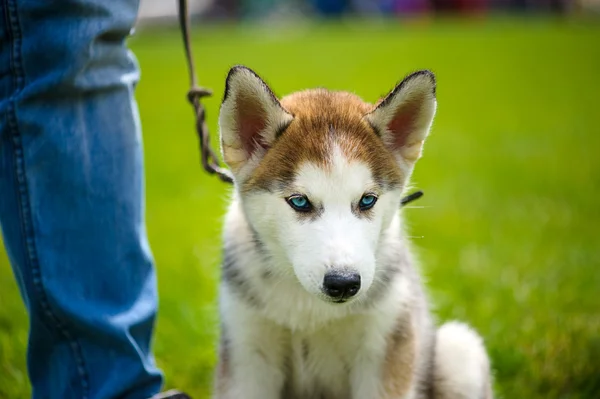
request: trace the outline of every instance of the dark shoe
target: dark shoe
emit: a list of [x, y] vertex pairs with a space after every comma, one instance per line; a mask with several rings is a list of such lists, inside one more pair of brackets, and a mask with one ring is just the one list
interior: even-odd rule
[[169, 390], [169, 391], [157, 394], [149, 399], [191, 399], [191, 397], [184, 393], [177, 390]]

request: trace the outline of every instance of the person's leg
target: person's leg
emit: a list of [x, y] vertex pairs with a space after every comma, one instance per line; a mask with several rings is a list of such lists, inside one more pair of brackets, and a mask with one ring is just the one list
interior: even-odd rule
[[155, 366], [150, 347], [157, 304], [155, 273], [146, 235], [144, 218], [143, 159], [138, 115], [134, 98], [134, 87], [138, 79], [138, 66], [124, 43], [137, 17], [138, 0], [50, 0], [40, 1], [0, 0], [0, 185], [0, 220], [6, 248], [30, 316], [28, 367], [34, 398], [63, 399], [143, 399], [159, 392], [163, 376]]

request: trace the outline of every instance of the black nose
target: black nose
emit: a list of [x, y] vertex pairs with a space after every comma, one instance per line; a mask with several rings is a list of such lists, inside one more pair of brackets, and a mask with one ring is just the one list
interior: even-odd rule
[[358, 273], [333, 271], [326, 274], [323, 283], [323, 292], [329, 296], [338, 300], [343, 300], [352, 297], [358, 293], [361, 285], [361, 278]]

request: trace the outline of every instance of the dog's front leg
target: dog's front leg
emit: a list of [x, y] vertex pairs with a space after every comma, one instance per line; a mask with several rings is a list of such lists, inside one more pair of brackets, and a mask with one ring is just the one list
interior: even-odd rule
[[351, 383], [352, 399], [370, 398], [377, 399], [382, 399], [386, 397], [383, 394], [382, 370], [381, 363], [382, 355], [375, 355], [372, 353], [359, 353], [353, 366], [351, 372]]
[[285, 330], [271, 322], [252, 312], [238, 308], [234, 315], [226, 315], [223, 319], [219, 365], [217, 376], [216, 399], [280, 399], [285, 380], [285, 355], [287, 339]]
[[[361, 320], [354, 331], [356, 335], [352, 340], [359, 343], [351, 372], [352, 399], [410, 399], [414, 398], [414, 387], [413, 374], [415, 367], [415, 343], [413, 326], [409, 318], [398, 320], [391, 317], [367, 317]], [[361, 331], [358, 326], [369, 326]]]
[[385, 398], [384, 394], [383, 377], [383, 370], [387, 348], [385, 336], [390, 327], [391, 323], [385, 319], [381, 320], [377, 317], [369, 315], [367, 316], [361, 316], [353, 320], [351, 325], [347, 326], [346, 340], [348, 347], [346, 348], [347, 352], [353, 354], [350, 359], [352, 366], [350, 370], [351, 399], [381, 399]]
[[[351, 373], [352, 399], [372, 398], [373, 399], [410, 399], [414, 398], [412, 386], [411, 376], [413, 368], [412, 360], [409, 355], [398, 364], [392, 364], [387, 354], [379, 352], [376, 350], [372, 350], [368, 353], [363, 353], [359, 355]], [[404, 375], [394, 375], [395, 371], [401, 368]]]

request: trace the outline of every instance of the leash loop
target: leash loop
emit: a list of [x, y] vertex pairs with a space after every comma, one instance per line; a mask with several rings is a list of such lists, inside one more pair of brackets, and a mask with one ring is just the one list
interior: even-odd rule
[[225, 168], [221, 167], [218, 157], [210, 145], [210, 137], [207, 125], [205, 121], [206, 113], [201, 101], [202, 97], [207, 97], [212, 95], [212, 91], [198, 85], [191, 46], [189, 15], [187, 0], [179, 0], [179, 21], [183, 39], [189, 75], [190, 88], [187, 94], [187, 98], [195, 111], [196, 121], [196, 132], [198, 137], [202, 168], [210, 174], [216, 174], [223, 181], [229, 183], [233, 183], [233, 177], [230, 171]]

